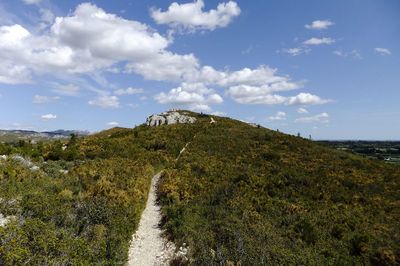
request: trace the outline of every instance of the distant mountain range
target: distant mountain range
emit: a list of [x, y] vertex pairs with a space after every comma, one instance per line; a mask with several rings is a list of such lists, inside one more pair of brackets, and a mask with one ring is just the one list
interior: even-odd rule
[[61, 129], [53, 131], [48, 131], [40, 132], [28, 130], [0, 130], [0, 142], [11, 142], [21, 140], [37, 140], [54, 139], [58, 139], [69, 138], [71, 134], [75, 134], [79, 136], [84, 136], [89, 134], [90, 132], [86, 131], [74, 130], [63, 130]]

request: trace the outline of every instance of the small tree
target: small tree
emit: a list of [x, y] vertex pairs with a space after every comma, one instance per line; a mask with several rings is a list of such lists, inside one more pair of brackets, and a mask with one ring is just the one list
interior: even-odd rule
[[76, 144], [77, 139], [77, 135], [73, 133], [70, 134], [70, 139], [68, 145], [72, 145]]

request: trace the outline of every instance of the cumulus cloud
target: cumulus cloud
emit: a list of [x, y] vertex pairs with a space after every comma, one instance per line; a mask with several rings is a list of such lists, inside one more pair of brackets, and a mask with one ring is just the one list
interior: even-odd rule
[[118, 108], [119, 106], [119, 100], [117, 96], [103, 95], [102, 95], [93, 100], [91, 100], [87, 103], [90, 105], [97, 106], [103, 108]]
[[296, 110], [298, 112], [296, 113], [303, 114], [307, 114], [308, 112], [308, 110], [304, 108], [301, 107]]
[[[0, 26], [0, 61], [1, 59], [0, 68], [0, 82], [3, 83], [10, 84], [31, 83], [31, 71], [24, 64], [16, 63], [14, 59], [14, 55], [20, 57], [24, 54], [22, 42], [27, 38], [29, 38], [30, 34], [26, 29], [19, 25], [14, 25], [10, 26]], [[18, 54], [14, 54], [15, 50], [19, 52]]]
[[[287, 77], [283, 77], [275, 75], [275, 70], [264, 68], [262, 69], [263, 75], [256, 75], [252, 72], [248, 72], [247, 75], [239, 75], [234, 79], [227, 79], [236, 81], [240, 80], [239, 86], [237, 82], [227, 83], [230, 85], [235, 85], [228, 88], [227, 94], [233, 98], [236, 102], [246, 104], [265, 104], [269, 105], [274, 104], [282, 104], [287, 102], [289, 99], [276, 93], [294, 90], [303, 87], [302, 83], [293, 82]], [[239, 76], [242, 78], [237, 78]], [[246, 85], [251, 84], [253, 85]]]
[[[292, 82], [288, 77], [276, 75], [277, 70], [266, 66], [261, 66], [255, 69], [245, 68], [235, 71], [219, 71], [210, 66], [204, 66], [199, 69], [195, 70], [185, 78], [191, 82], [183, 82], [186, 84], [172, 90], [167, 94], [163, 93], [158, 95], [156, 99], [161, 103], [176, 103], [184, 104], [179, 101], [184, 100], [186, 104], [193, 104], [194, 99], [203, 104], [211, 104], [220, 102], [218, 101], [211, 101], [212, 98], [206, 101], [204, 96], [206, 85], [217, 86], [227, 88], [227, 95], [233, 98], [236, 102], [244, 104], [280, 104], [287, 103], [294, 104], [294, 100], [288, 98], [277, 94], [279, 92], [289, 91], [302, 87], [302, 83], [296, 82]], [[193, 84], [201, 84], [202, 86], [193, 86]], [[188, 102], [189, 98], [192, 102]]]
[[294, 121], [296, 122], [301, 123], [317, 123], [315, 122], [324, 123], [328, 123], [329, 121], [329, 114], [325, 112], [312, 116], [298, 118]]
[[[276, 91], [267, 86], [256, 87], [254, 86], [240, 85], [242, 86], [238, 86], [230, 87], [227, 92], [236, 102], [244, 104], [258, 104], [273, 105], [277, 104], [294, 105], [305, 105], [324, 104], [332, 101], [331, 100], [323, 99], [316, 95], [308, 93], [299, 93], [298, 95], [289, 97], [282, 96], [275, 93]], [[295, 83], [289, 83], [289, 85], [285, 87], [277, 87], [278, 91], [290, 90], [298, 88]]]
[[227, 94], [233, 98], [236, 102], [246, 104], [265, 104], [269, 105], [276, 104], [282, 104], [288, 101], [286, 97], [275, 94], [274, 93], [283, 91], [287, 91], [299, 88], [301, 85], [287, 81], [280, 81], [278, 82], [267, 85], [257, 86], [243, 85], [233, 86], [228, 89]]
[[59, 96], [55, 96], [51, 97], [49, 96], [35, 95], [33, 98], [32, 103], [37, 104], [43, 104], [57, 101], [61, 98]]
[[235, 101], [242, 104], [264, 104], [268, 105], [281, 104], [285, 103], [286, 99], [286, 97], [280, 95], [274, 94], [268, 94], [255, 96], [251, 95], [243, 95], [242, 97], [238, 97], [234, 95], [233, 96], [231, 91], [228, 93], [230, 93]]
[[315, 20], [311, 24], [307, 24], [306, 23], [305, 28], [310, 29], [321, 30], [326, 29], [331, 26], [335, 24], [329, 20]]
[[136, 60], [155, 53], [162, 50], [168, 46], [168, 40], [152, 30], [146, 25], [136, 21], [126, 20], [112, 14], [109, 14], [94, 5], [87, 3], [79, 4], [72, 17], [57, 17], [52, 29], [53, 33], [62, 43], [72, 47], [84, 50], [89, 50], [95, 57], [107, 60], [124, 60], [129, 59]]
[[303, 42], [303, 44], [308, 45], [320, 45], [324, 44], [328, 45], [334, 43], [335, 41], [334, 39], [326, 37], [321, 38], [317, 38], [313, 37]]
[[11, 84], [22, 84], [31, 83], [32, 81], [31, 72], [25, 66], [19, 65], [13, 65], [10, 63], [4, 62], [2, 65], [0, 62], [0, 83]]
[[279, 121], [286, 120], [286, 113], [281, 111], [279, 111], [274, 115], [276, 116], [272, 116], [268, 117], [268, 120], [271, 121]]
[[200, 75], [201, 79], [207, 82], [219, 85], [220, 86], [233, 86], [237, 85], [244, 84], [252, 86], [256, 86], [267, 85], [283, 87], [287, 86], [294, 86], [288, 83], [288, 78], [282, 77], [276, 75], [277, 70], [263, 65], [255, 69], [245, 68], [235, 71], [217, 71], [211, 67], [207, 66], [203, 67]]
[[197, 72], [200, 65], [197, 58], [192, 54], [180, 55], [172, 53], [167, 51], [163, 51], [146, 58], [146, 60], [137, 61], [129, 63], [126, 67], [127, 72], [133, 72], [142, 75], [146, 79], [150, 80], [165, 81], [172, 81], [176, 82], [184, 80], [187, 80], [196, 75]]
[[308, 93], [299, 93], [298, 95], [294, 96], [288, 98], [286, 102], [289, 105], [308, 105], [323, 104], [331, 102], [331, 100], [323, 99], [322, 100], [319, 96]]
[[42, 114], [41, 119], [45, 121], [52, 120], [56, 119], [57, 117], [58, 116], [50, 113], [48, 114], [43, 115]]
[[172, 89], [166, 94], [163, 92], [157, 95], [155, 99], [160, 103], [163, 103], [184, 104], [186, 105], [193, 104], [204, 101], [204, 97], [200, 94], [195, 92], [188, 92], [182, 89], [182, 87], [179, 87]]
[[118, 95], [131, 95], [143, 93], [145, 91], [141, 88], [134, 88], [130, 87], [126, 89], [119, 89], [114, 91], [115, 94]]
[[[96, 99], [89, 101], [90, 105], [104, 107], [119, 107], [118, 95], [138, 93], [134, 88], [126, 90], [116, 90], [113, 96], [90, 85], [90, 82], [69, 82], [71, 76], [76, 80], [83, 77], [91, 79], [102, 87], [107, 88], [109, 84], [104, 78], [98, 77], [103, 72], [118, 67], [125, 74], [132, 73], [137, 74], [148, 80], [163, 81], [176, 83], [175, 88], [157, 95], [156, 100], [160, 103], [189, 105], [193, 108], [205, 110], [215, 104], [221, 103], [223, 99], [215, 90], [222, 89], [237, 102], [251, 104], [285, 104], [295, 101], [278, 93], [303, 87], [300, 83], [291, 81], [289, 77], [278, 74], [276, 69], [264, 65], [254, 68], [244, 68], [237, 70], [219, 70], [207, 65], [202, 65], [194, 54], [178, 54], [167, 50], [174, 39], [163, 36], [147, 25], [136, 21], [126, 19], [106, 12], [93, 4], [85, 3], [79, 5], [68, 16], [55, 18], [49, 30], [32, 33], [20, 25], [0, 26], [0, 82], [12, 84], [27, 82], [32, 82], [32, 77], [39, 76], [45, 77], [49, 74], [58, 81], [47, 82], [52, 85], [54, 93], [71, 96], [78, 95], [82, 87], [98, 94]], [[202, 0], [190, 4], [200, 8], [200, 22], [186, 27], [213, 29], [230, 22], [232, 10], [238, 8], [235, 2], [229, 2], [218, 5], [217, 9], [204, 12]], [[206, 16], [209, 21], [217, 20], [218, 24], [201, 24]], [[66, 82], [59, 76], [69, 76]], [[228, 12], [226, 16], [222, 16], [224, 10]], [[179, 9], [184, 5], [176, 4]], [[168, 14], [168, 10], [159, 14]]]
[[171, 4], [166, 11], [160, 11], [162, 10], [153, 8], [150, 13], [152, 18], [159, 24], [167, 24], [174, 28], [192, 31], [199, 30], [214, 30], [220, 27], [225, 27], [230, 24], [234, 17], [238, 16], [241, 11], [236, 2], [232, 1], [224, 3], [219, 3], [216, 9], [212, 9], [208, 11], [203, 11], [204, 5], [204, 0], [196, 0], [196, 2], [180, 4], [176, 2]]
[[391, 55], [391, 51], [389, 49], [385, 48], [375, 48], [375, 50], [374, 48], [375, 52], [379, 53], [378, 54], [386, 56], [387, 55]]
[[2, 65], [11, 64], [18, 70], [25, 69], [41, 73], [46, 72], [88, 73], [107, 68], [120, 61], [132, 61], [139, 62], [144, 61], [163, 53], [169, 44], [169, 40], [142, 23], [130, 20], [126, 20], [115, 15], [107, 13], [93, 4], [83, 3], [78, 6], [70, 16], [56, 18], [50, 30], [40, 35], [33, 35], [26, 29], [20, 25], [4, 26], [0, 27], [0, 57]]
[[[166, 50], [171, 41], [162, 36], [146, 25], [136, 21], [127, 20], [106, 12], [93, 4], [85, 3], [79, 5], [71, 15], [64, 17], [57, 17], [50, 30], [42, 35], [35, 36], [22, 26], [18, 25], [0, 27], [0, 82], [12, 84], [31, 82], [31, 72], [44, 73], [49, 73], [53, 75], [76, 74], [86, 74], [92, 78], [95, 71], [109, 69], [119, 62], [128, 62], [126, 69], [141, 75], [145, 78], [153, 80], [181, 82], [196, 75], [200, 67], [197, 59], [193, 54], [183, 55], [176, 54]], [[53, 92], [65, 95], [76, 95], [79, 91], [79, 86], [72, 84], [62, 84], [56, 83]], [[128, 93], [132, 93], [131, 89]]]
[[201, 111], [210, 111], [211, 107], [208, 105], [215, 104], [219, 104], [223, 102], [223, 98], [218, 94], [214, 92], [214, 90], [207, 88], [204, 84], [200, 83], [183, 83], [182, 86], [177, 87], [172, 89], [167, 93], [162, 92], [155, 96], [155, 98], [159, 103], [164, 104], [170, 104], [180, 106], [187, 106], [189, 109]]

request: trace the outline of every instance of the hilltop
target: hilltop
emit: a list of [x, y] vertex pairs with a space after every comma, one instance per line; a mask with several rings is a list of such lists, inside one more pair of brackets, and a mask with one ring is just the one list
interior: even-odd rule
[[[163, 217], [162, 226], [168, 239], [178, 247], [188, 244], [188, 263], [195, 265], [274, 265], [278, 264], [333, 265], [363, 264], [370, 265], [394, 265], [400, 263], [400, 167], [337, 150], [302, 138], [288, 135], [232, 119], [184, 111], [175, 111], [195, 119], [192, 123], [177, 123], [154, 127], [144, 124], [132, 129], [115, 128], [85, 137], [70, 139], [63, 150], [58, 142], [31, 147], [38, 155], [31, 160], [40, 168], [36, 172], [7, 160], [0, 162], [0, 214], [11, 218], [5, 227], [0, 227], [0, 260], [2, 264], [35, 263], [107, 264], [112, 265], [126, 263], [130, 237], [136, 230], [146, 202], [152, 176], [162, 170], [157, 190], [158, 199]], [[33, 152], [13, 147], [9, 149], [2, 148], [9, 154], [18, 153], [28, 157]]]

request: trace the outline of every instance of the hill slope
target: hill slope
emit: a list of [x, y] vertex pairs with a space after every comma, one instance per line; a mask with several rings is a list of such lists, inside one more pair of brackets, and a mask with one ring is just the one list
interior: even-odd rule
[[167, 169], [158, 190], [165, 215], [165, 226], [173, 239], [179, 244], [185, 242], [189, 244], [195, 264], [217, 264], [229, 261], [246, 265], [283, 264], [330, 265], [353, 264], [399, 264], [400, 240], [400, 168], [331, 149], [301, 138], [286, 135], [261, 128], [255, 128], [237, 121], [219, 118], [215, 124], [206, 124], [196, 134], [177, 163]]
[[[210, 116], [187, 112], [198, 119], [195, 124], [179, 124], [154, 127], [140, 126], [133, 129], [116, 128], [93, 135], [69, 141], [67, 149], [63, 150], [59, 143], [51, 143], [38, 147], [29, 147], [29, 155], [36, 149], [34, 162], [41, 168], [34, 173], [9, 161], [0, 162], [0, 213], [16, 217], [14, 221], [0, 228], [0, 260], [5, 264], [31, 263], [120, 264], [126, 261], [130, 237], [137, 227], [140, 215], [146, 202], [152, 174], [164, 168], [158, 187], [159, 199], [164, 216], [163, 225], [169, 237], [178, 247], [185, 243], [189, 245], [190, 262], [195, 265], [243, 263], [241, 265], [288, 264], [398, 264], [400, 255], [400, 167], [337, 151], [298, 137], [294, 137], [227, 118], [213, 117], [217, 123], [210, 123]], [[44, 243], [35, 232], [42, 232], [54, 241], [50, 244]], [[2, 147], [9, 153], [25, 153], [23, 149]], [[177, 160], [182, 147], [186, 147]]]

